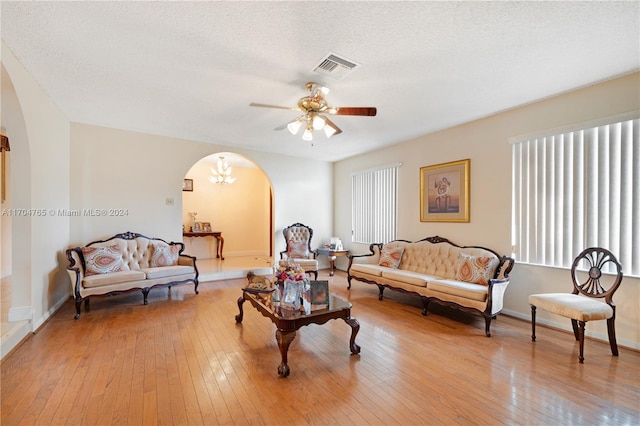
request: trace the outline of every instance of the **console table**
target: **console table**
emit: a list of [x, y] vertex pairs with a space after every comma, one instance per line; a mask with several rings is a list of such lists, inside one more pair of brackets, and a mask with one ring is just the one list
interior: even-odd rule
[[319, 248], [316, 250], [319, 255], [324, 255], [328, 256], [330, 263], [330, 276], [334, 276], [335, 266], [334, 262], [337, 256], [347, 256], [350, 252], [347, 250], [338, 250], [326, 248]]
[[221, 232], [183, 232], [183, 237], [212, 237], [217, 240], [216, 257], [224, 261], [223, 253], [224, 239]]

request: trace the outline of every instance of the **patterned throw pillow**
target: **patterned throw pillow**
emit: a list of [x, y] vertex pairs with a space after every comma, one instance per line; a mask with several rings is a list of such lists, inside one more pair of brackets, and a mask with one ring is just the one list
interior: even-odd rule
[[385, 245], [382, 249], [379, 262], [379, 265], [396, 269], [399, 267], [404, 249], [404, 247], [390, 247]]
[[113, 246], [95, 247], [82, 247], [82, 251], [85, 262], [87, 276], [122, 271], [122, 266], [123, 266], [121, 253], [118, 245], [111, 245]]
[[288, 245], [288, 258], [308, 258], [310, 253], [308, 247], [307, 241], [301, 241], [297, 242], [293, 240], [289, 240]]
[[173, 245], [155, 245], [153, 251], [150, 264], [151, 267], [158, 267], [171, 266], [176, 265], [179, 255], [179, 246]]
[[492, 279], [495, 268], [498, 262], [498, 259], [491, 257], [476, 257], [464, 254], [460, 254], [460, 258], [457, 266], [456, 280], [484, 285], [488, 285], [490, 279]]

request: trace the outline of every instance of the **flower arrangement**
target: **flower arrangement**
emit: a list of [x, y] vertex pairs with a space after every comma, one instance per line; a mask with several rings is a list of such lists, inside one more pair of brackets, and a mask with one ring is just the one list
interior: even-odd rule
[[277, 265], [275, 271], [276, 280], [279, 282], [284, 282], [288, 278], [295, 281], [303, 281], [305, 278], [305, 271], [299, 265], [294, 262], [290, 261], [280, 261]]
[[198, 213], [194, 211], [195, 212], [190, 212], [188, 213], [192, 220], [193, 223], [194, 221], [195, 223], [196, 219]]

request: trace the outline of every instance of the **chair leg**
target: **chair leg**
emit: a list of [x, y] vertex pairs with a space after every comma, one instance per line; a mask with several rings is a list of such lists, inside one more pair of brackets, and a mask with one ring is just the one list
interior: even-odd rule
[[578, 321], [574, 319], [571, 320], [574, 334], [576, 341], [578, 341], [580, 340], [578, 327]]
[[[584, 349], [584, 341], [585, 327], [586, 323], [582, 321], [578, 321], [579, 353], [579, 361], [580, 363], [584, 363], [584, 355], [583, 357]], [[576, 320], [571, 320], [574, 321]]]
[[532, 333], [531, 338], [535, 343], [536, 337], [535, 332], [536, 312], [536, 306], [532, 305], [531, 306], [531, 321]]
[[607, 325], [610, 345], [612, 354], [615, 356], [619, 356], [617, 345], [615, 333], [615, 317], [614, 317], [607, 319]]

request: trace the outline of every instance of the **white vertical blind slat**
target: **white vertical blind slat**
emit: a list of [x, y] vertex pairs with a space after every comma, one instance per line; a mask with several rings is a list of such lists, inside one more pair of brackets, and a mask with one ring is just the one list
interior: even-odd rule
[[399, 165], [393, 166], [357, 173], [352, 176], [352, 241], [362, 243], [385, 242], [396, 239], [397, 225], [397, 193], [398, 171]]
[[593, 246], [603, 247], [613, 252], [620, 261], [626, 274], [640, 277], [640, 120], [636, 119], [542, 138], [533, 139], [514, 144], [512, 151], [512, 241], [516, 258], [522, 262], [555, 266], [570, 267], [576, 255], [586, 247]]

